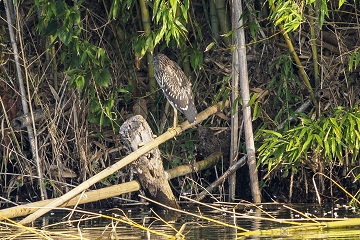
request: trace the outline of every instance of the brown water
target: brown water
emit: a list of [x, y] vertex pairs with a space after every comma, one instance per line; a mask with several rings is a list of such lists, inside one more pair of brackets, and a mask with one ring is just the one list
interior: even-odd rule
[[[354, 208], [343, 205], [326, 206], [306, 205], [285, 206], [280, 204], [262, 204], [259, 208], [249, 205], [238, 205], [234, 211], [233, 206], [218, 204], [211, 206], [223, 209], [221, 211], [207, 207], [183, 203], [184, 210], [189, 214], [182, 213], [174, 223], [166, 224], [158, 219], [147, 206], [138, 206], [123, 208], [123, 213], [119, 208], [101, 212], [102, 217], [96, 216], [90, 213], [75, 212], [70, 219], [67, 211], [55, 211], [35, 222], [37, 228], [45, 231], [33, 233], [29, 231], [21, 232], [16, 231], [12, 228], [7, 228], [4, 224], [0, 224], [0, 239], [7, 239], [168, 239], [175, 236], [177, 232], [183, 227], [182, 233], [185, 239], [312, 239], [360, 239], [360, 221], [358, 228], [347, 228], [323, 231], [319, 230], [290, 232], [288, 228], [291, 224], [279, 223], [281, 219], [297, 223], [303, 222], [307, 217], [313, 219], [307, 222], [316, 221], [328, 221], [359, 217]], [[278, 229], [281, 228], [281, 232], [276, 232], [272, 235], [268, 233], [248, 236], [243, 236], [244, 231], [250, 231], [270, 229]], [[130, 220], [149, 229], [148, 230], [129, 225]], [[104, 216], [115, 216], [117, 220], [108, 219]], [[212, 219], [199, 218], [199, 216], [207, 217]], [[240, 215], [234, 216], [233, 211]], [[233, 227], [235, 224], [238, 228]], [[158, 234], [168, 235], [163, 236]]]

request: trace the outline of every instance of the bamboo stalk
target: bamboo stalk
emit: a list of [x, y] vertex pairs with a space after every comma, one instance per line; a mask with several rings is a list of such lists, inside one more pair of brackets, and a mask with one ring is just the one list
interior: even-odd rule
[[[52, 70], [53, 74], [53, 83], [55, 91], [58, 91], [59, 87], [58, 78], [58, 66], [56, 57], [55, 46], [51, 46], [51, 60], [53, 68]], [[53, 37], [54, 36], [50, 35], [49, 40], [51, 42], [53, 41]]]
[[[231, 133], [230, 156], [230, 167], [237, 162], [238, 153], [239, 125], [239, 111], [238, 100], [239, 94], [240, 64], [239, 60], [240, 50], [239, 52], [240, 46], [239, 32], [241, 27], [239, 19], [240, 17], [240, 13], [237, 8], [238, 8], [238, 0], [234, 0], [232, 3], [232, 28], [234, 32], [233, 42], [234, 50], [232, 56], [232, 67], [231, 90], [231, 100], [232, 104], [231, 119]], [[236, 191], [235, 193], [236, 185], [236, 172], [231, 174], [229, 178], [229, 200], [234, 202]]]
[[[25, 85], [23, 79], [21, 66], [20, 61], [18, 48], [16, 43], [16, 39], [13, 28], [14, 24], [12, 20], [11, 12], [9, 7], [13, 5], [8, 0], [4, 0], [4, 5], [6, 13], [7, 21], [11, 43], [14, 54], [14, 58], [16, 69], [20, 92], [23, 112], [25, 114], [29, 114], [29, 109], [28, 102], [26, 96]], [[40, 161], [38, 154], [37, 144], [37, 140], [34, 127], [35, 125], [33, 120], [32, 121], [33, 124], [26, 127], [27, 129], [31, 152], [36, 164], [38, 176], [39, 176], [38, 180], [41, 198], [43, 200], [47, 198], [45, 187], [43, 183], [43, 176], [42, 169]], [[31, 112], [31, 118], [34, 119], [32, 110]], [[28, 93], [30, 93], [29, 86], [28, 87]], [[29, 96], [29, 103], [30, 101], [30, 94]], [[21, 38], [19, 42], [21, 43]], [[24, 53], [24, 51], [21, 52]], [[26, 72], [26, 67], [25, 70]]]
[[313, 21], [312, 17], [315, 17], [316, 19], [316, 15], [312, 9], [311, 10], [311, 15], [309, 18], [310, 31], [311, 41], [310, 41], [312, 53], [313, 62], [314, 70], [314, 79], [315, 79], [314, 83], [315, 89], [318, 89], [320, 84], [319, 71], [318, 54], [316, 46], [317, 44], [317, 37], [315, 33], [315, 29], [317, 26], [318, 25], [314, 23], [317, 21]]
[[168, 179], [171, 179], [191, 173], [195, 171], [195, 172], [210, 168], [216, 164], [222, 156], [222, 152], [215, 152], [208, 157], [204, 160], [197, 162], [193, 164], [187, 164], [176, 167], [167, 171]]
[[[243, 20], [239, 17], [239, 25], [241, 26], [236, 32], [236, 38], [238, 38], [239, 43], [239, 61], [240, 84], [242, 103], [242, 107], [244, 123], [244, 128], [246, 148], [247, 158], [248, 165], [252, 197], [254, 203], [261, 203], [261, 195], [259, 187], [258, 176], [258, 171], [256, 165], [255, 147], [254, 140], [252, 124], [251, 109], [249, 105], [250, 97], [249, 85], [247, 63], [246, 55], [245, 38], [245, 34], [243, 26]], [[239, 16], [243, 14], [242, 7], [242, 0], [233, 1], [238, 3], [232, 7], [239, 12]]]
[[283, 34], [285, 40], [296, 64], [299, 70], [303, 80], [304, 84], [307, 89], [313, 102], [314, 106], [317, 106], [317, 101], [316, 99], [312, 88], [308, 77], [302, 64], [296, 52], [289, 36], [285, 31], [283, 27], [281, 26], [280, 25], [280, 29]]
[[[156, 81], [154, 75], [154, 69], [152, 51], [153, 53], [153, 47], [150, 47], [146, 54], [148, 66], [149, 87], [149, 91], [150, 93], [154, 93], [156, 91], [157, 87]], [[149, 37], [151, 33], [151, 24], [150, 26], [151, 21], [149, 11], [146, 5], [146, 0], [140, 0], [139, 2], [140, 4], [141, 14], [144, 31], [145, 37]], [[154, 102], [154, 98], [151, 98], [151, 102]]]
[[[285, 30], [284, 29], [282, 25], [279, 25], [280, 30], [284, 37], [286, 43], [289, 49], [289, 50], [293, 56], [293, 58], [299, 70], [301, 76], [303, 80], [304, 84], [307, 89], [311, 99], [315, 107], [317, 107], [317, 101], [315, 97], [314, 92], [311, 86], [310, 81], [300, 60], [295, 50], [291, 40], [289, 36]], [[275, 11], [275, 7], [273, 2], [270, 2], [272, 10]]]
[[219, 31], [219, 21], [218, 17], [216, 13], [216, 9], [215, 2], [214, 0], [210, 0], [209, 2], [210, 14], [210, 21], [212, 33], [215, 40], [219, 40], [220, 36]]
[[287, 234], [287, 235], [297, 233], [299, 237], [301, 232], [305, 233], [309, 231], [318, 230], [332, 229], [339, 228], [345, 228], [353, 226], [359, 226], [360, 220], [360, 218], [353, 218], [355, 219], [350, 219], [330, 222], [308, 223], [303, 223], [303, 225], [291, 227], [284, 228], [279, 228], [264, 230], [260, 230], [245, 232], [238, 233], [239, 235], [244, 236], [266, 236], [270, 235], [277, 236]]
[[[228, 8], [225, 0], [214, 0], [215, 2], [216, 9], [220, 25], [220, 27], [222, 34], [226, 34], [230, 32], [230, 21], [228, 17], [229, 15], [229, 10]], [[224, 37], [224, 41], [227, 46], [230, 46], [231, 42], [231, 41], [230, 37]]]

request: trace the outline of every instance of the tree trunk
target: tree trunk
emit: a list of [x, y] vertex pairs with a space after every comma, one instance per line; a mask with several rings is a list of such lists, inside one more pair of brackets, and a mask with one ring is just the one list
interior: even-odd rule
[[[170, 207], [178, 209], [180, 208], [168, 182], [166, 177], [158, 147], [156, 147], [140, 157], [133, 163], [135, 167], [140, 183], [147, 195], [157, 201]], [[150, 127], [144, 118], [140, 115], [136, 115], [125, 122], [120, 128], [121, 141], [127, 149], [129, 153], [136, 151], [140, 147], [149, 142], [153, 141], [153, 134]]]

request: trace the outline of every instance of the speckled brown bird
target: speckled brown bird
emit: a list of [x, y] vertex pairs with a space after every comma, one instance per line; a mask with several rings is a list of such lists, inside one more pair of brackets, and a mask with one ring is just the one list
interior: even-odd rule
[[191, 84], [189, 80], [178, 64], [171, 60], [163, 54], [158, 54], [154, 59], [154, 63], [155, 77], [159, 85], [167, 99], [174, 108], [174, 129], [177, 124], [177, 110], [184, 114], [188, 121], [192, 123], [196, 121], [197, 111], [194, 103], [194, 99], [191, 87]]

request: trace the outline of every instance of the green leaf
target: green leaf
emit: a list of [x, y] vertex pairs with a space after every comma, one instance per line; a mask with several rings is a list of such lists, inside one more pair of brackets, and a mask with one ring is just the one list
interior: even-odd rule
[[173, 16], [176, 16], [177, 8], [177, 6], [178, 0], [170, 0], [169, 3], [170, 1], [171, 8], [173, 12]]
[[306, 132], [307, 134], [308, 128], [306, 127], [301, 127], [301, 130], [300, 134], [296, 135], [299, 136], [296, 138], [301, 139], [302, 139], [305, 134]]
[[318, 18], [320, 29], [321, 29], [324, 22], [325, 16], [329, 16], [328, 15], [327, 0], [322, 0], [318, 1], [320, 2], [319, 8], [320, 6], [319, 14], [319, 18]]
[[111, 77], [110, 73], [108, 69], [100, 69], [94, 76], [94, 80], [96, 84], [102, 87], [107, 87], [109, 86], [111, 81]]
[[96, 52], [97, 52], [96, 54], [96, 58], [100, 60], [99, 63], [100, 61], [100, 66], [103, 67], [104, 67], [105, 59], [106, 61], [106, 56], [105, 52], [103, 48], [98, 48]]
[[360, 51], [358, 51], [356, 57], [354, 65], [354, 67], [355, 69], [358, 65], [360, 61]]
[[111, 118], [112, 114], [111, 111], [114, 104], [114, 99], [110, 99], [106, 101], [104, 105], [105, 111], [108, 117]]
[[279, 138], [283, 138], [283, 135], [278, 132], [271, 130], [262, 130], [263, 132], [273, 135], [277, 136]]
[[331, 158], [329, 160], [333, 159], [335, 155], [336, 143], [335, 139], [331, 137], [330, 139], [329, 137], [329, 142], [330, 150]]
[[195, 52], [194, 53], [190, 55], [190, 63], [192, 68], [194, 69], [198, 69], [199, 65], [202, 65], [203, 63], [203, 53], [201, 51], [195, 50]]
[[338, 8], [340, 9], [341, 7], [345, 2], [345, 0], [339, 0]]
[[219, 36], [226, 37], [224, 38], [232, 36], [234, 32], [232, 31], [227, 32], [229, 33], [222, 34]]
[[128, 89], [120, 88], [116, 88], [115, 90], [116, 92], [130, 94], [130, 91], [126, 90]]
[[247, 106], [252, 106], [257, 99], [257, 98], [259, 94], [260, 93], [254, 93], [251, 97], [251, 98], [248, 103]]
[[335, 133], [337, 138], [340, 139], [342, 138], [342, 135], [341, 130], [337, 122], [337, 119], [336, 119], [332, 117], [331, 116], [330, 120], [333, 125], [333, 130]]
[[253, 112], [253, 117], [252, 121], [254, 121], [261, 115], [261, 111], [262, 113], [260, 106], [259, 108], [259, 104], [257, 101], [254, 105]]
[[326, 157], [331, 157], [330, 146], [328, 141], [326, 141], [324, 142], [325, 154], [324, 152], [325, 156]]
[[355, 64], [354, 66], [353, 62], [354, 64], [355, 52], [352, 52], [349, 59], [349, 63], [348, 70], [350, 71], [354, 70], [352, 69], [355, 68]]
[[97, 112], [101, 112], [101, 106], [97, 99], [92, 99], [90, 103], [90, 111], [94, 113]]
[[187, 30], [183, 24], [177, 19], [175, 19], [174, 23], [175, 23], [177, 27], [178, 27], [185, 32], [187, 32]]
[[160, 12], [158, 11], [159, 7], [161, 1], [160, 0], [156, 0], [154, 1], [153, 10], [153, 18], [155, 15], [157, 20], [156, 23], [158, 22], [158, 18], [159, 16], [157, 15], [160, 15]]
[[301, 151], [302, 153], [303, 151], [304, 153], [305, 149], [306, 151], [311, 142], [313, 138], [313, 136], [311, 132], [307, 134], [309, 135], [308, 136], [307, 139], [303, 145]]
[[82, 52], [80, 60], [80, 63], [83, 64], [88, 61], [88, 60], [86, 52]]
[[285, 169], [285, 170], [282, 175], [283, 178], [286, 178], [287, 177], [289, 173], [289, 169]]
[[111, 6], [110, 11], [110, 15], [107, 17], [114, 19], [112, 20], [116, 20], [116, 19], [118, 15], [118, 10], [120, 7], [120, 0], [113, 0]]
[[154, 46], [156, 46], [160, 41], [163, 37], [166, 31], [166, 27], [167, 26], [163, 25], [159, 32], [156, 34], [154, 42]]
[[207, 45], [206, 49], [203, 51], [206, 52], [212, 49], [212, 48], [215, 44], [215, 42], [211, 42], [211, 43]]
[[78, 75], [75, 79], [76, 88], [79, 90], [82, 90], [83, 89], [85, 84], [85, 80], [84, 76], [80, 75]]
[[324, 146], [323, 139], [317, 134], [313, 134], [314, 138], [317, 140], [316, 145], [323, 147]]

